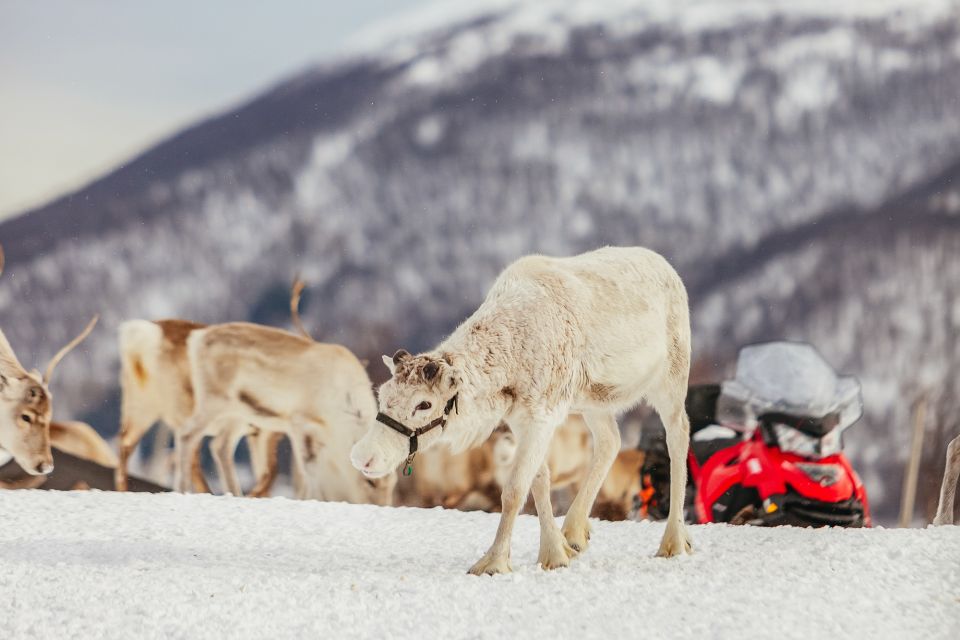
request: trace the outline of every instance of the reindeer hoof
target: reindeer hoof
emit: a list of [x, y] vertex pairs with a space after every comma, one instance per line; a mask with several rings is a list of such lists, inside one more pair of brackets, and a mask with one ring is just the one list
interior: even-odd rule
[[509, 560], [509, 556], [492, 556], [486, 553], [482, 558], [469, 569], [468, 573], [474, 575], [493, 575], [513, 572]]
[[579, 525], [565, 523], [562, 532], [567, 543], [575, 555], [583, 552], [587, 549], [590, 538], [590, 529], [589, 524]]
[[567, 542], [564, 537], [559, 537], [554, 542], [548, 543], [541, 542], [541, 546], [538, 558], [538, 564], [545, 570], [553, 570], [559, 568], [568, 567], [571, 559], [576, 557], [577, 553]]
[[679, 527], [668, 525], [663, 538], [659, 549], [657, 553], [657, 557], [674, 557], [684, 553], [691, 554], [693, 549], [692, 544], [684, 526]]

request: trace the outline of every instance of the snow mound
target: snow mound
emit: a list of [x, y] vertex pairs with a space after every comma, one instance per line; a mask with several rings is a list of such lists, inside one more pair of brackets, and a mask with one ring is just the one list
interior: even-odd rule
[[0, 535], [0, 618], [9, 637], [317, 637], [331, 634], [335, 637], [625, 637], [715, 638], [788, 637], [955, 638], [960, 625], [960, 527], [914, 530], [825, 530], [692, 527], [696, 554], [673, 560], [653, 559], [663, 528], [661, 524], [595, 522], [591, 548], [568, 569], [546, 573], [535, 567], [538, 533], [535, 517], [520, 517], [515, 531], [512, 575], [477, 578], [464, 573], [491, 542], [499, 515], [283, 500], [256, 500], [202, 496], [35, 492], [0, 492], [0, 509], [5, 516]]

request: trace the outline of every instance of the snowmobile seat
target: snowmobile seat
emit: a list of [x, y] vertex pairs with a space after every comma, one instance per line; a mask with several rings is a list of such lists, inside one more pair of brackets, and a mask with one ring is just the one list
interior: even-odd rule
[[738, 445], [742, 441], [739, 435], [734, 437], [724, 437], [705, 440], [695, 440], [690, 442], [691, 451], [700, 466], [704, 465], [708, 459], [718, 452], [732, 446]]
[[716, 416], [717, 403], [722, 387], [718, 384], [702, 384], [690, 386], [686, 397], [685, 406], [690, 422], [691, 435], [706, 427], [717, 423]]

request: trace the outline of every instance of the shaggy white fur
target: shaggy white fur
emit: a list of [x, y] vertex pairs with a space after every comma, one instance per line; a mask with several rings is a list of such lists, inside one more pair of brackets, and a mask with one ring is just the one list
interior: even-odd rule
[[[541, 524], [540, 563], [548, 569], [567, 565], [572, 557], [586, 549], [589, 536], [588, 514], [621, 444], [615, 416], [645, 399], [657, 410], [667, 428], [667, 442], [671, 459], [671, 507], [658, 555], [673, 556], [692, 549], [682, 518], [689, 425], [684, 408], [690, 361], [690, 325], [686, 291], [677, 273], [662, 256], [643, 248], [606, 248], [569, 258], [530, 256], [513, 263], [497, 278], [481, 307], [433, 351], [415, 356], [401, 350], [385, 361], [393, 376], [380, 387], [380, 411], [414, 429], [438, 418], [449, 400], [456, 395], [459, 404], [442, 431], [438, 428], [420, 437], [421, 450], [443, 441], [455, 451], [483, 442], [502, 419], [508, 422], [517, 437], [517, 461], [503, 492], [503, 517], [492, 547], [469, 571], [475, 574], [510, 572], [510, 537], [518, 511], [532, 489]], [[549, 471], [545, 459], [553, 432], [573, 412], [582, 414], [593, 436], [594, 454], [589, 470], [560, 530], [551, 515]], [[409, 439], [382, 425], [374, 425], [351, 452], [352, 464], [372, 478], [392, 472], [408, 454]]]

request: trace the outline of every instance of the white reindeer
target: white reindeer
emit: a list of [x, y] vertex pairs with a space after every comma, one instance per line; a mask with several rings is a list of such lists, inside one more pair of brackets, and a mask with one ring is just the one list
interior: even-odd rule
[[937, 513], [933, 521], [933, 525], [949, 525], [954, 523], [954, 507], [957, 485], [960, 478], [960, 435], [950, 442], [947, 449], [946, 466], [941, 488]]
[[[390, 504], [397, 476], [388, 474], [381, 480], [370, 480], [348, 466], [349, 450], [373, 421], [377, 412], [371, 383], [361, 362], [344, 346], [316, 342], [278, 329], [246, 323], [227, 323], [191, 331], [187, 345], [194, 396], [194, 412], [177, 434], [180, 462], [176, 488], [187, 491], [186, 467], [203, 435], [235, 434], [248, 424], [268, 432], [287, 433], [293, 450], [293, 461], [306, 483], [301, 496], [361, 503]], [[239, 483], [229, 463], [237, 440], [227, 439], [224, 446], [212, 448], [222, 482], [232, 494], [240, 495]]]
[[401, 503], [407, 506], [433, 507], [438, 506], [455, 509], [492, 511], [500, 506], [500, 491], [494, 476], [495, 470], [501, 465], [509, 466], [513, 458], [512, 435], [506, 425], [501, 425], [482, 446], [454, 454], [442, 447], [433, 448], [417, 458], [417, 472], [411, 477], [410, 490]]
[[[551, 442], [546, 458], [550, 476], [552, 492], [569, 491], [574, 496], [588, 474], [592, 457], [589, 430], [581, 416], [574, 414], [558, 427]], [[627, 518], [633, 505], [633, 497], [641, 490], [641, 470], [645, 456], [641, 451], [627, 449], [619, 452], [598, 493], [591, 515], [605, 520], [623, 520]], [[499, 434], [495, 431], [490, 441], [493, 445], [493, 475], [497, 489], [502, 489], [508, 482], [516, 456], [516, 444], [511, 432], [508, 430]]]
[[[192, 332], [208, 325], [179, 319], [168, 319], [158, 321], [132, 320], [122, 323], [119, 332], [119, 342], [121, 366], [121, 422], [119, 436], [119, 459], [115, 474], [115, 485], [118, 491], [126, 491], [130, 455], [154, 422], [161, 421], [176, 434], [194, 411], [193, 387], [187, 355], [187, 339]], [[260, 429], [247, 425], [240, 425], [235, 432], [221, 432], [211, 446], [215, 449], [235, 449], [240, 438], [246, 437], [256, 484], [249, 494], [255, 497], [267, 495], [277, 475], [276, 450], [281, 434], [261, 434]], [[298, 309], [305, 282], [296, 277], [291, 290], [290, 307], [293, 323], [306, 338], [313, 340], [301, 321]], [[199, 454], [191, 460], [191, 476], [195, 491], [209, 491], [200, 463]], [[229, 476], [236, 477], [232, 455], [229, 460], [223, 460]]]
[[[119, 437], [119, 459], [115, 473], [115, 486], [120, 492], [127, 489], [127, 473], [129, 458], [138, 443], [155, 422], [162, 421], [176, 434], [193, 411], [193, 392], [186, 347], [187, 339], [192, 332], [206, 327], [202, 324], [176, 319], [158, 321], [132, 320], [122, 323], [119, 330], [121, 369], [121, 421]], [[258, 482], [251, 495], [265, 495], [275, 474], [275, 466], [270, 464], [272, 457], [270, 448], [276, 444], [268, 437], [251, 428], [245, 426], [240, 434], [224, 434], [212, 446], [223, 446], [223, 440], [229, 436], [248, 437], [252, 467]], [[191, 460], [191, 477], [196, 491], [208, 491], [198, 455]]]
[[81, 333], [56, 353], [49, 363], [42, 377], [37, 371], [27, 371], [19, 362], [5, 335], [0, 330], [0, 447], [8, 451], [26, 472], [36, 476], [49, 474], [53, 469], [53, 462], [50, 439], [50, 428], [52, 413], [52, 395], [49, 388], [53, 373], [58, 363], [91, 332], [98, 319], [96, 315]]
[[[516, 458], [516, 439], [507, 424], [501, 424], [482, 445], [455, 454], [442, 447], [434, 447], [417, 457], [417, 469], [412, 478], [415, 495], [406, 504], [429, 507], [438, 506], [468, 510], [494, 511], [499, 507], [502, 488], [507, 484]], [[554, 434], [547, 456], [552, 491], [575, 488], [586, 475], [591, 459], [589, 433], [580, 416], [571, 416]]]
[[[502, 516], [493, 545], [470, 570], [473, 575], [510, 572], [510, 540], [515, 519], [531, 487], [541, 527], [539, 562], [546, 569], [567, 566], [571, 558], [586, 549], [589, 536], [588, 514], [621, 443], [615, 415], [646, 399], [657, 410], [666, 426], [671, 465], [670, 512], [658, 556], [674, 556], [692, 549], [682, 516], [689, 426], [684, 407], [690, 360], [690, 331], [686, 290], [674, 269], [659, 254], [640, 248], [606, 248], [569, 258], [531, 256], [519, 260], [502, 272], [478, 310], [434, 350], [416, 357], [402, 350], [384, 361], [393, 374], [380, 388], [378, 421], [351, 451], [352, 464], [372, 478], [382, 477], [416, 452], [444, 442], [455, 452], [483, 442], [502, 419], [509, 423], [517, 438], [517, 461], [502, 495]], [[545, 459], [553, 433], [572, 411], [583, 415], [593, 436], [594, 452], [591, 467], [560, 529], [556, 525], [551, 508], [549, 470]]]

